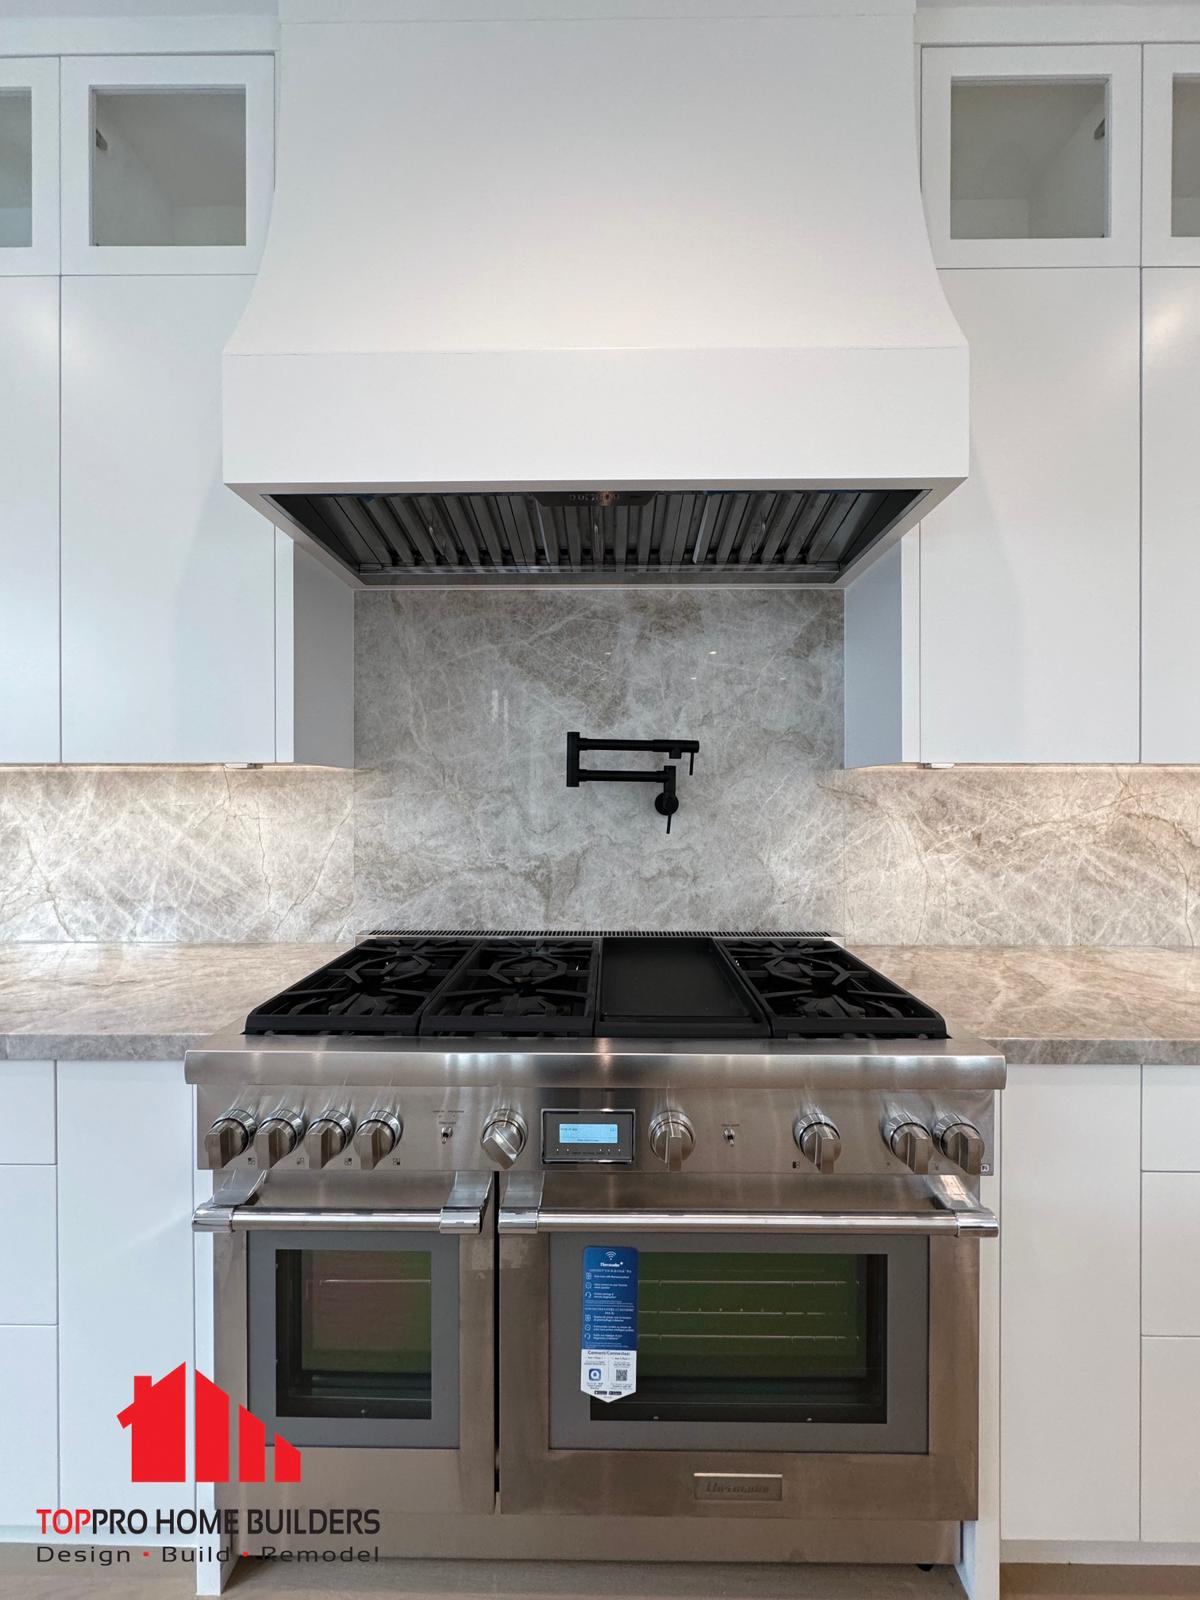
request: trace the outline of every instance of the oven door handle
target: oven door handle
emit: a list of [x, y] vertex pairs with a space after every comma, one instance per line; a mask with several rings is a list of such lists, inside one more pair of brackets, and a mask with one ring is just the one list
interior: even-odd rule
[[196, 1207], [191, 1221], [194, 1232], [222, 1233], [270, 1230], [323, 1231], [327, 1230], [425, 1232], [478, 1235], [481, 1231], [491, 1188], [490, 1176], [458, 1175], [445, 1204], [440, 1207], [398, 1208], [287, 1207], [265, 1205], [239, 1196], [235, 1201], [222, 1201], [220, 1194]]
[[927, 1189], [933, 1206], [922, 1210], [830, 1211], [774, 1211], [634, 1209], [589, 1210], [553, 1207], [542, 1204], [536, 1190], [501, 1204], [498, 1228], [501, 1234], [608, 1232], [651, 1233], [738, 1233], [812, 1235], [945, 1235], [961, 1238], [997, 1237], [999, 1224], [994, 1212], [979, 1204], [965, 1184], [950, 1176], [931, 1179]]
[[813, 1235], [947, 1235], [960, 1238], [996, 1237], [999, 1231], [997, 1217], [985, 1207], [949, 1212], [769, 1212], [634, 1210], [581, 1211], [540, 1207], [531, 1209], [501, 1208], [499, 1215], [500, 1234], [561, 1233], [735, 1233]]

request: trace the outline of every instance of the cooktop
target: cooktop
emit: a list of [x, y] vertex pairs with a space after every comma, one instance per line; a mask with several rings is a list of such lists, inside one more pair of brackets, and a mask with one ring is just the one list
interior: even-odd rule
[[799, 1038], [947, 1038], [946, 1024], [938, 1013], [822, 933], [621, 933], [409, 932], [387, 930], [376, 933], [252, 1011], [245, 1022], [247, 1034], [379, 1034], [436, 1038], [487, 1036], [710, 1039]]

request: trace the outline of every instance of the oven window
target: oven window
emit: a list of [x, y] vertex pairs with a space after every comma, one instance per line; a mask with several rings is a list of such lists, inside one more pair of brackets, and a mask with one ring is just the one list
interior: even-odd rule
[[276, 1253], [277, 1416], [430, 1419], [433, 1410], [432, 1265], [429, 1251], [279, 1249]]
[[617, 1402], [590, 1401], [593, 1420], [795, 1423], [881, 1423], [887, 1421], [887, 1256], [806, 1252], [665, 1252], [641, 1250], [639, 1260], [637, 1391]]

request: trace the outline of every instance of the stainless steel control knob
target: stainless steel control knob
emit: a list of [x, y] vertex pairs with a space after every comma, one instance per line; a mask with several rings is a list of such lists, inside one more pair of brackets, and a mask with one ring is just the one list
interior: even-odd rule
[[256, 1122], [252, 1113], [242, 1108], [233, 1108], [216, 1119], [205, 1136], [205, 1152], [208, 1167], [218, 1171], [247, 1150], [255, 1134]]
[[834, 1124], [820, 1115], [798, 1117], [793, 1129], [794, 1140], [801, 1153], [823, 1174], [831, 1174], [842, 1151], [841, 1134]]
[[492, 1115], [485, 1124], [480, 1139], [481, 1147], [488, 1159], [502, 1169], [509, 1169], [522, 1153], [526, 1140], [526, 1130], [524, 1122], [516, 1112], [504, 1111]]
[[658, 1113], [649, 1124], [648, 1137], [651, 1150], [655, 1157], [664, 1163], [670, 1172], [680, 1172], [683, 1163], [692, 1153], [695, 1142], [694, 1129], [688, 1118], [678, 1111], [670, 1110]]
[[367, 1170], [373, 1169], [395, 1149], [403, 1134], [403, 1123], [398, 1115], [388, 1112], [372, 1113], [361, 1121], [353, 1135], [353, 1147], [363, 1168]]
[[962, 1119], [954, 1118], [940, 1123], [936, 1131], [939, 1146], [943, 1154], [966, 1174], [973, 1177], [980, 1175], [985, 1151], [984, 1138], [974, 1125]]
[[296, 1149], [305, 1132], [305, 1120], [299, 1113], [289, 1110], [281, 1110], [269, 1114], [259, 1126], [254, 1137], [254, 1152], [258, 1165], [264, 1170], [268, 1170]]
[[310, 1169], [320, 1169], [346, 1150], [353, 1135], [355, 1125], [347, 1112], [329, 1111], [321, 1114], [311, 1122], [304, 1137], [304, 1147]]
[[884, 1138], [892, 1154], [899, 1158], [913, 1173], [920, 1175], [927, 1175], [934, 1152], [933, 1138], [927, 1127], [914, 1119], [897, 1116], [884, 1125]]

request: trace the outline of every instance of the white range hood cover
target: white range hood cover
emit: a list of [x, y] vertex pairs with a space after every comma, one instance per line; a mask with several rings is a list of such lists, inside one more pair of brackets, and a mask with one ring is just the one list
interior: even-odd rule
[[284, 0], [278, 178], [269, 238], [251, 303], [225, 354], [225, 480], [325, 557], [354, 570], [345, 549], [295, 512], [303, 496], [629, 489], [728, 490], [916, 489], [883, 544], [965, 476], [968, 458], [967, 351], [933, 267], [918, 188], [911, 0], [865, 0], [863, 5], [662, 0], [659, 5], [559, 0], [469, 8], [449, 0]]

